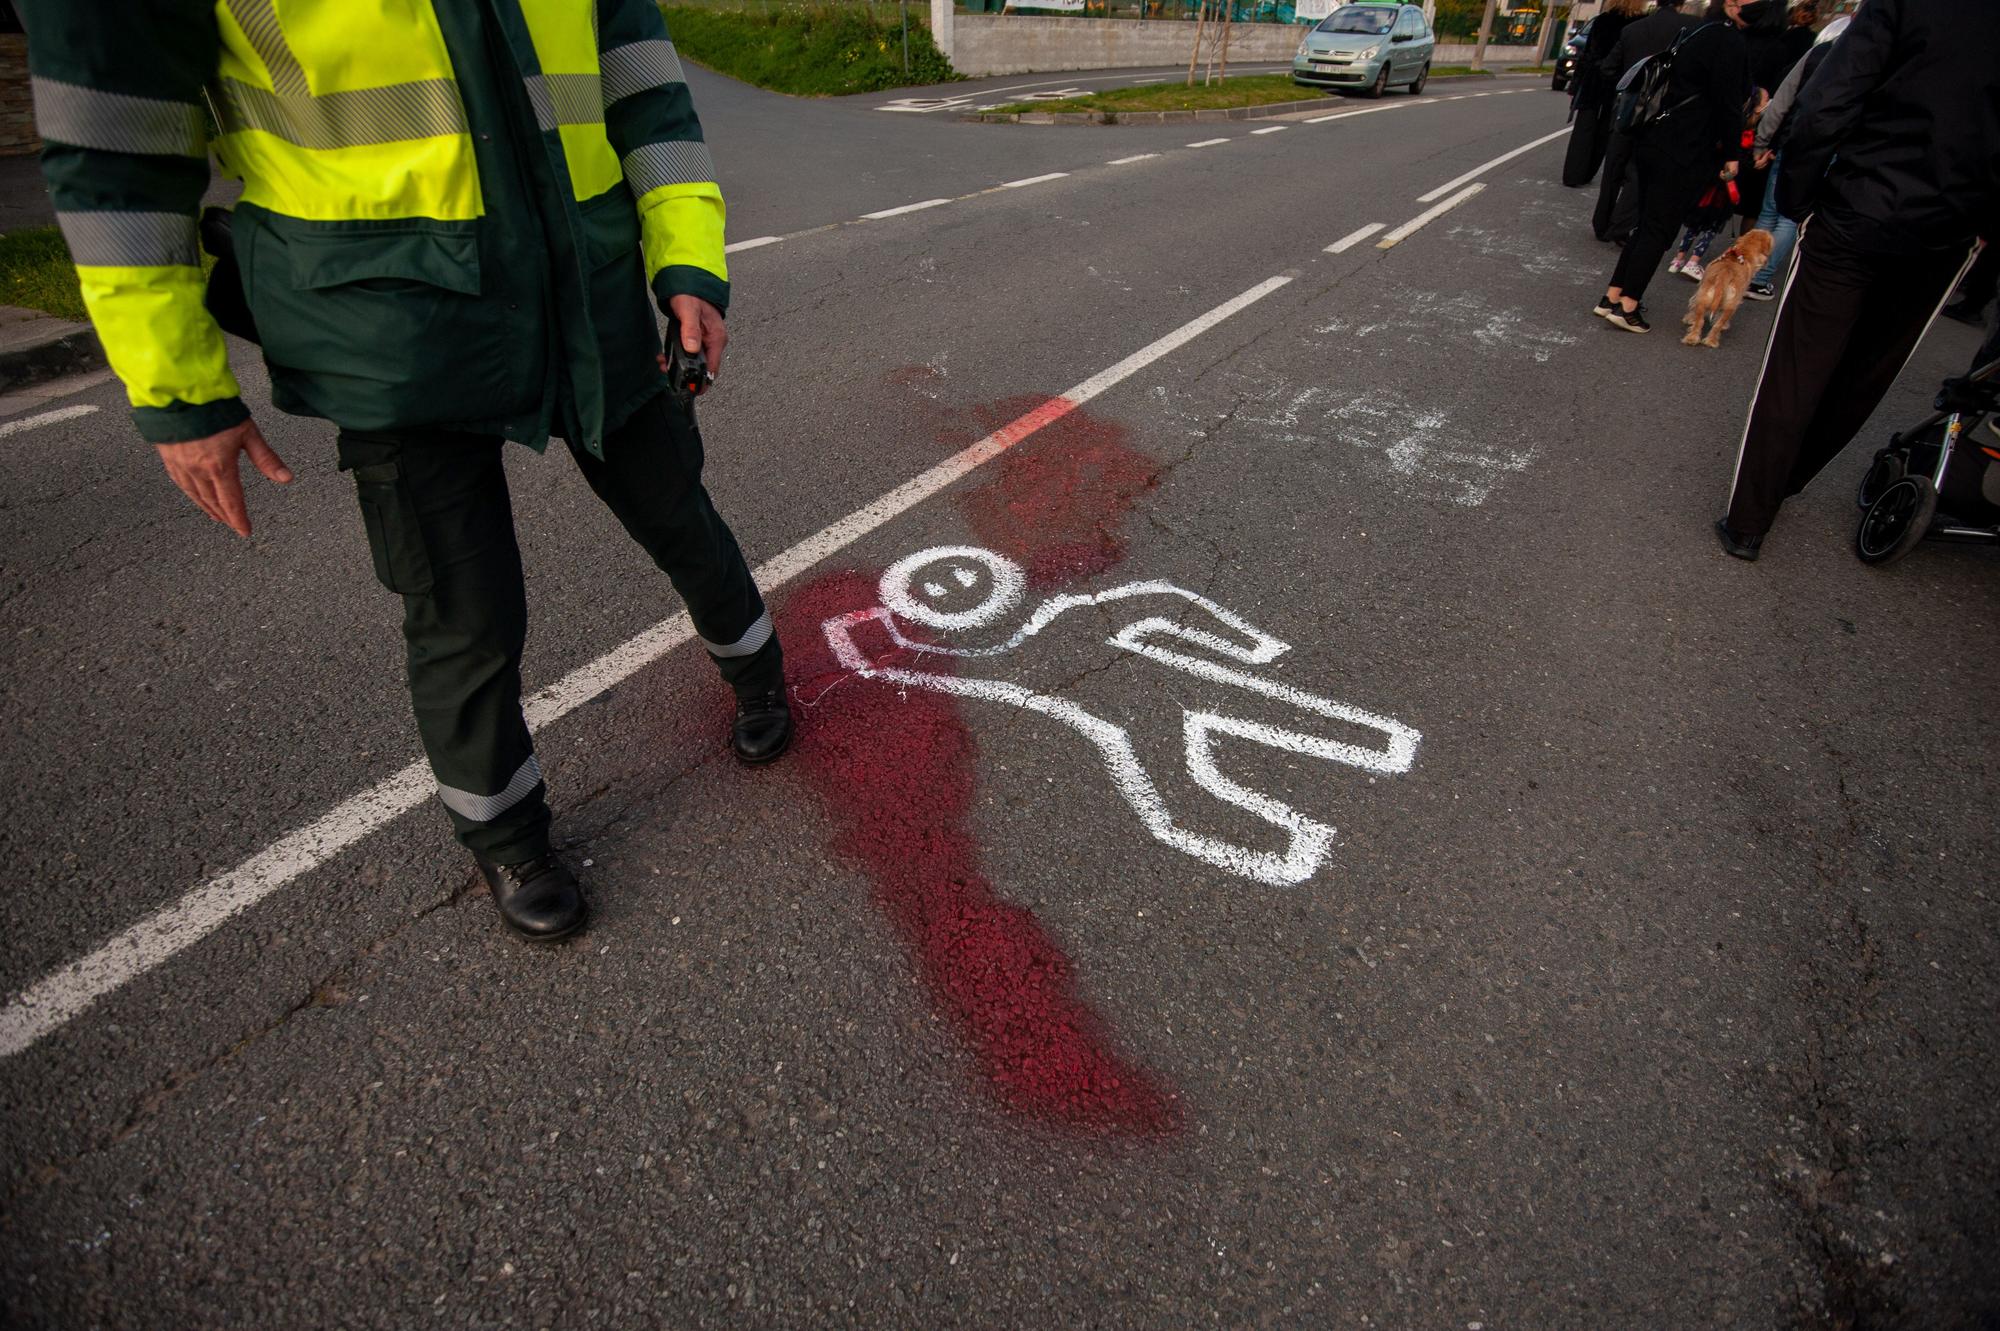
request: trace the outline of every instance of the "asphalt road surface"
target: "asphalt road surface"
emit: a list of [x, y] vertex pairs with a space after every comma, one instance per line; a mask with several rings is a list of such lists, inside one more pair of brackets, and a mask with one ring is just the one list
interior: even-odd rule
[[[252, 356], [237, 371], [295, 485], [251, 484], [255, 537], [239, 542], [172, 491], [106, 382], [0, 424], [4, 915], [4, 1310], [10, 1326], [1685, 1327], [1994, 1325], [1996, 1274], [1996, 554], [1934, 545], [1881, 572], [1850, 554], [1860, 448], [1787, 512], [1757, 565], [1727, 560], [1712, 539], [1773, 306], [1747, 306], [1719, 352], [1677, 344], [1681, 280], [1662, 275], [1645, 339], [1589, 317], [1611, 260], [1557, 172], [1565, 104], [1537, 79], [1355, 103], [1273, 124], [1041, 129], [778, 98], [694, 74], [739, 243], [728, 372], [702, 409], [711, 484], [780, 613], [803, 734], [785, 763], [746, 772], [724, 750], [727, 701], [664, 585], [559, 453], [509, 462], [535, 620], [526, 667], [563, 843], [589, 881], [596, 919], [573, 945], [535, 951], [505, 936], [424, 785], [401, 679], [397, 603], [375, 583], [328, 425], [276, 415]], [[1917, 418], [1977, 335], [1937, 327], [1863, 437]]]

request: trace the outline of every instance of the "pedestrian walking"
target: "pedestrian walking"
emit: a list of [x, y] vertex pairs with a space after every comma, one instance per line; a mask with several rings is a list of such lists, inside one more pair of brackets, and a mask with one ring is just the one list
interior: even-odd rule
[[1846, 446], [1877, 406], [1971, 259], [1978, 235], [2000, 236], [2000, 32], [2000, 7], [1989, 0], [1867, 0], [1803, 89], [1790, 119], [1778, 181], [1778, 208], [1803, 226], [1794, 275], [1778, 307], [1759, 383], [1747, 416], [1727, 513], [1715, 526], [1726, 552], [1754, 560], [1785, 498], [1798, 493]]
[[1644, 333], [1651, 330], [1642, 307], [1642, 297], [1674, 237], [1676, 229], [1713, 183], [1734, 181], [1740, 169], [1740, 139], [1750, 87], [1742, 29], [1757, 6], [1770, 0], [1712, 0], [1703, 23], [1682, 35], [1672, 48], [1672, 64], [1660, 114], [1639, 130], [1636, 155], [1639, 203], [1637, 222], [1594, 313], [1627, 332]]
[[1796, 104], [1797, 95], [1825, 57], [1831, 45], [1851, 21], [1845, 15], [1828, 24], [1816, 42], [1785, 77], [1760, 116], [1752, 146], [1753, 162], [1764, 170], [1762, 201], [1754, 225], [1773, 234], [1774, 242], [1771, 258], [1753, 278], [1746, 296], [1751, 300], [1766, 301], [1775, 298], [1777, 278], [1787, 271], [1798, 233], [1797, 224], [1782, 214], [1777, 207], [1777, 177], [1782, 155], [1785, 127]]
[[650, 0], [453, 0], [351, 7], [336, 23], [263, 0], [121, 7], [115, 23], [100, 6], [25, 0], [32, 80], [46, 178], [94, 326], [171, 478], [211, 517], [248, 536], [239, 455], [280, 485], [293, 479], [247, 412], [204, 295], [196, 212], [209, 180], [208, 146], [244, 188], [232, 222], [234, 258], [280, 410], [333, 422], [340, 468], [353, 474], [376, 577], [402, 600], [410, 696], [441, 800], [510, 927], [533, 940], [563, 937], [582, 925], [587, 905], [573, 872], [552, 854], [546, 787], [519, 701], [526, 598], [502, 457], [505, 440], [539, 449], [560, 436], [592, 488], [684, 597], [697, 632], [738, 701], [730, 743], [746, 763], [778, 757], [791, 737], [779, 642], [742, 554], [701, 484], [702, 444], [690, 401], [670, 394], [651, 297], [671, 316], [682, 349], [722, 368], [728, 295], [722, 196], [675, 50]]
[[[1621, 79], [1638, 63], [1670, 49], [1682, 32], [1699, 24], [1697, 16], [1683, 12], [1681, 0], [1660, 0], [1657, 9], [1646, 17], [1629, 22], [1619, 32], [1608, 55], [1598, 64], [1598, 75], [1615, 109], [1615, 91]], [[1593, 216], [1593, 230], [1598, 240], [1624, 245], [1636, 221], [1638, 196], [1636, 187], [1635, 136], [1617, 129], [1614, 122], [1608, 136], [1598, 201]]]
[[1615, 79], [1607, 79], [1601, 69], [1626, 26], [1643, 12], [1645, 0], [1607, 0], [1605, 7], [1592, 21], [1577, 67], [1571, 105], [1573, 124], [1562, 171], [1562, 183], [1567, 187], [1581, 187], [1591, 182], [1603, 161], [1612, 130]]

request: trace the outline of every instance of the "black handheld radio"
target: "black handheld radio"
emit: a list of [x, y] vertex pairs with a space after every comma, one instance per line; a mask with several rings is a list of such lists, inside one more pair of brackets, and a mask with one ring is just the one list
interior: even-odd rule
[[708, 368], [705, 356], [701, 351], [687, 352], [681, 342], [679, 320], [669, 315], [665, 336], [665, 349], [668, 363], [669, 391], [678, 402], [689, 403], [704, 392], [714, 381], [714, 375]]

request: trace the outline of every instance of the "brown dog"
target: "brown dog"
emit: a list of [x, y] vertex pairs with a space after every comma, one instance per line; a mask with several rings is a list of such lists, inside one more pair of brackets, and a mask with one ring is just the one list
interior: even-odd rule
[[[1690, 301], [1683, 321], [1689, 330], [1682, 340], [1684, 346], [1702, 344], [1712, 348], [1719, 347], [1720, 334], [1726, 330], [1744, 298], [1752, 277], [1770, 257], [1774, 242], [1770, 232], [1754, 229], [1742, 235], [1722, 256], [1707, 263], [1702, 280]], [[1701, 336], [1704, 324], [1712, 321], [1705, 340]]]

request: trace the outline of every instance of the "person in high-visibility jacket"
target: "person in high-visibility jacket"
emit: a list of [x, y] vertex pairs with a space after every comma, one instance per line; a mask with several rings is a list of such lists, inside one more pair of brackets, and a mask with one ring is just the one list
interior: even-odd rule
[[292, 476], [250, 420], [205, 297], [197, 228], [211, 151], [244, 188], [231, 227], [241, 280], [278, 409], [335, 423], [340, 468], [353, 473], [377, 578], [403, 598], [409, 679], [419, 732], [460, 841], [473, 852], [507, 923], [529, 938], [561, 938], [583, 924], [586, 903], [572, 872], [552, 855], [545, 788], [519, 701], [526, 598], [501, 457], [507, 439], [539, 449], [560, 436], [591, 486], [684, 597], [697, 632], [738, 699], [731, 744], [750, 763], [779, 757], [791, 738], [779, 642], [740, 550], [701, 485], [702, 447], [691, 405], [669, 394], [651, 295], [677, 321], [685, 347], [721, 367], [728, 299], [723, 201], [673, 44], [650, 0], [161, 0], [115, 8], [66, 0], [24, 0], [34, 99], [46, 178], [90, 314], [145, 439], [156, 445], [173, 480], [210, 516], [248, 536], [238, 457], [280, 484]]

